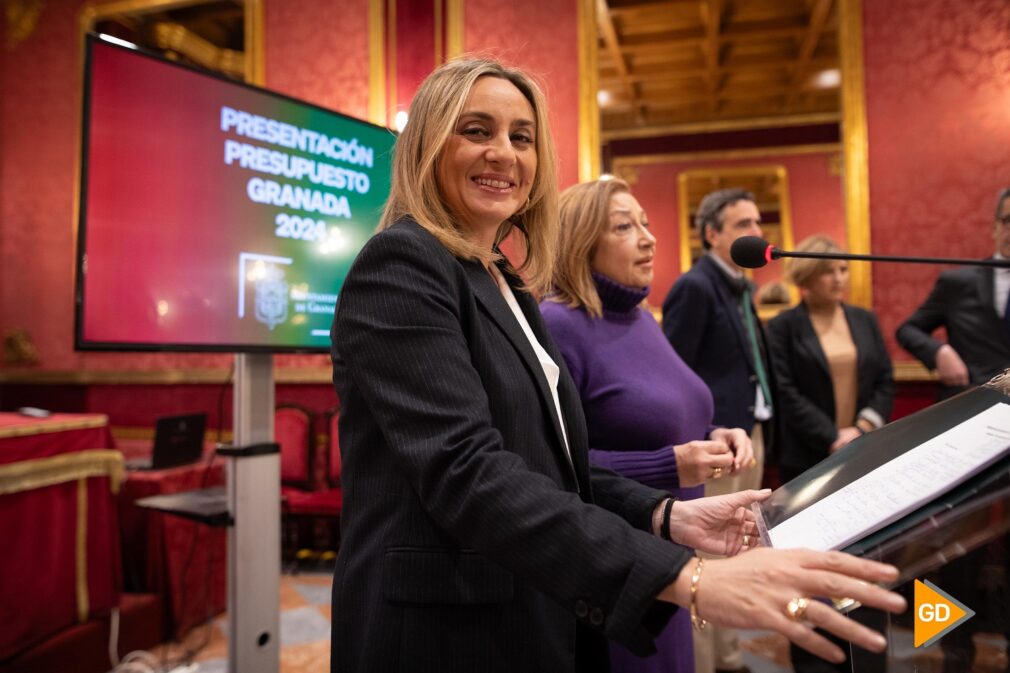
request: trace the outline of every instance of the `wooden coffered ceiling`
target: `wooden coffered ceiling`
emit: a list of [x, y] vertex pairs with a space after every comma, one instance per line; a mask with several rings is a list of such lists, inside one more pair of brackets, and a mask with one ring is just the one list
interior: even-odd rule
[[164, 3], [166, 8], [152, 11], [139, 2], [136, 9], [104, 16], [95, 23], [94, 30], [135, 44], [149, 51], [161, 54], [169, 59], [215, 71], [236, 79], [243, 79], [245, 75], [244, 34], [244, 7], [241, 0], [208, 0], [199, 2]]
[[728, 125], [745, 120], [776, 118], [786, 121], [837, 121], [840, 108], [837, 0], [596, 0], [599, 46], [599, 97], [602, 135], [604, 139], [675, 132], [692, 127]]

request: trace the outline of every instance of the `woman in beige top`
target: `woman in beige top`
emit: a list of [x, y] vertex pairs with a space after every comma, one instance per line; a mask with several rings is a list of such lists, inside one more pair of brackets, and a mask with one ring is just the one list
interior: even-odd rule
[[[843, 303], [849, 280], [848, 261], [791, 259], [786, 270], [788, 279], [800, 288], [802, 299], [800, 304], [771, 320], [768, 325], [769, 346], [777, 381], [782, 434], [778, 444], [778, 462], [784, 480], [790, 480], [863, 434], [883, 425], [891, 413], [894, 389], [891, 365], [876, 318], [872, 312]], [[804, 240], [796, 250], [804, 252], [842, 252], [828, 237], [817, 235]]]

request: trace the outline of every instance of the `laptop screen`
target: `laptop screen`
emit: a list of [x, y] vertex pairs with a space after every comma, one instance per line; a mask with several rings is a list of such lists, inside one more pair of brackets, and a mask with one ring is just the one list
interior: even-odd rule
[[203, 443], [207, 419], [207, 414], [200, 413], [175, 416], [162, 417], [157, 420], [151, 468], [161, 469], [195, 463], [201, 459], [203, 452]]

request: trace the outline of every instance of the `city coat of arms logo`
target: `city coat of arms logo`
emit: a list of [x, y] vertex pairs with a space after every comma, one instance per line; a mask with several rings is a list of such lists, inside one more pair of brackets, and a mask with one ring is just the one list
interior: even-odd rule
[[289, 286], [284, 277], [284, 271], [276, 265], [268, 265], [262, 277], [255, 281], [255, 318], [266, 325], [272, 330], [287, 319], [288, 309]]

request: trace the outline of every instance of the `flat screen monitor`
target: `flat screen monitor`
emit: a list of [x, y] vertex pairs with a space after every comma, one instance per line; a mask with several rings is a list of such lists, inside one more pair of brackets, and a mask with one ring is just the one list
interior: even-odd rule
[[77, 261], [75, 346], [79, 350], [233, 352], [322, 352], [329, 349], [329, 330], [342, 282], [357, 252], [374, 232], [389, 191], [391, 158], [395, 137], [390, 130], [282, 95], [177, 64], [93, 37], [87, 40]]

